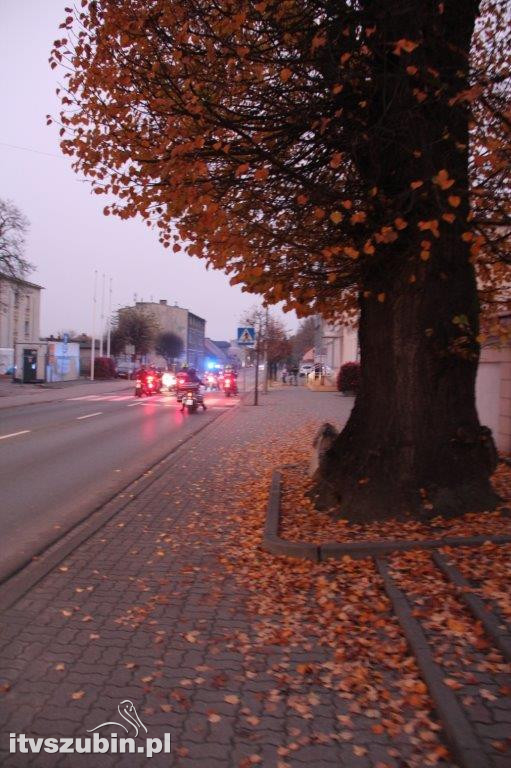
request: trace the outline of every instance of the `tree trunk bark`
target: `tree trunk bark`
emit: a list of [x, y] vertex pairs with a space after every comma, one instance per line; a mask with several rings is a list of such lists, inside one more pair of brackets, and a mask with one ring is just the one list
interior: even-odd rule
[[[374, 132], [368, 136], [367, 146], [358, 153], [359, 171], [369, 184], [381, 189], [383, 205], [406, 218], [406, 228], [392, 245], [383, 244], [364, 272], [359, 300], [360, 312], [361, 388], [346, 426], [320, 464], [316, 495], [320, 507], [334, 506], [342, 515], [356, 520], [390, 517], [453, 515], [492, 508], [498, 500], [489, 483], [497, 457], [490, 430], [479, 425], [475, 404], [475, 380], [479, 358], [478, 331], [479, 305], [469, 243], [464, 239], [469, 211], [468, 147], [468, 114], [465, 103], [455, 97], [468, 86], [468, 65], [471, 35], [478, 7], [476, 0], [446, 1], [445, 8], [419, 0], [410, 1], [401, 15], [390, 15], [385, 0], [375, 0], [369, 4], [383, 51], [389, 50], [388, 42], [402, 39], [422, 42], [405, 64], [414, 64], [420, 74], [432, 68], [438, 75], [435, 91], [428, 93], [429, 84], [407, 79], [402, 58], [389, 51], [375, 65]], [[456, 183], [445, 193], [432, 180], [443, 169]], [[411, 196], [412, 183], [418, 179], [424, 183], [417, 195]], [[416, 99], [417, 85], [425, 90], [424, 106]], [[456, 196], [457, 205], [448, 204], [447, 195]], [[423, 224], [434, 220], [436, 224], [424, 230]]]
[[[491, 488], [490, 477], [496, 466], [496, 453], [490, 430], [480, 426], [475, 406], [475, 379], [478, 361], [477, 343], [475, 339], [477, 319], [477, 297], [471, 265], [462, 259], [454, 261], [450, 277], [439, 281], [433, 268], [426, 266], [420, 279], [411, 286], [394, 288], [383, 303], [372, 294], [361, 297], [360, 335], [361, 359], [361, 387], [348, 423], [323, 461], [317, 490], [320, 506], [335, 506], [343, 516], [358, 520], [391, 517], [453, 515], [492, 508], [499, 499]], [[467, 296], [472, 296], [472, 312], [467, 312]]]

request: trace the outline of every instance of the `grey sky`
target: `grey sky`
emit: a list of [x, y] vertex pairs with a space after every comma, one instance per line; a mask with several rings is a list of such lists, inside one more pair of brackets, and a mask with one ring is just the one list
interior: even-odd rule
[[[0, 0], [0, 100], [2, 115], [0, 126], [0, 197], [12, 200], [29, 218], [31, 225], [26, 256], [37, 268], [28, 278], [44, 286], [41, 322], [43, 335], [63, 329], [89, 332], [92, 324], [93, 271], [113, 277], [113, 309], [132, 303], [134, 294], [146, 301], [164, 298], [187, 308], [206, 319], [206, 334], [215, 339], [233, 338], [240, 315], [259, 301], [258, 297], [242, 293], [238, 287], [231, 287], [222, 272], [206, 271], [204, 262], [179, 254], [171, 254], [160, 247], [156, 234], [139, 221], [121, 221], [101, 213], [107, 198], [90, 195], [90, 187], [71, 171], [69, 160], [59, 153], [57, 127], [46, 127], [45, 114], [58, 115], [58, 106], [55, 91], [59, 75], [49, 69], [48, 59], [53, 40], [59, 36], [58, 26], [65, 16], [64, 8], [72, 3], [61, 0]], [[295, 313], [282, 316], [289, 330], [297, 328]], [[13, 146], [30, 148], [44, 154], [17, 149]]]

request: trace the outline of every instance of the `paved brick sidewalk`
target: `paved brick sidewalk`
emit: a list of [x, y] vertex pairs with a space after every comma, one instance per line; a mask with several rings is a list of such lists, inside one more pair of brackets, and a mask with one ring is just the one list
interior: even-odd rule
[[[270, 393], [259, 408], [244, 405], [219, 419], [181, 449], [164, 474], [2, 616], [3, 638], [0, 647], [3, 767], [10, 768], [38, 767], [167, 766], [194, 768], [304, 767], [399, 768], [436, 764], [421, 761], [423, 745], [417, 734], [416, 713], [399, 698], [403, 671], [409, 673], [414, 661], [407, 657], [399, 627], [391, 615], [383, 613], [379, 639], [388, 650], [385, 664], [372, 657], [363, 630], [357, 648], [347, 649], [358, 665], [360, 699], [354, 701], [341, 684], [333, 686], [329, 674], [305, 679], [301, 688], [290, 684], [290, 671], [298, 665], [328, 664], [331, 652], [321, 641], [321, 634], [307, 636], [306, 625], [294, 627], [299, 642], [281, 643], [273, 632], [261, 645], [261, 620], [246, 609], [246, 600], [254, 598], [250, 583], [243, 584], [244, 562], [241, 556], [239, 573], [226, 565], [226, 541], [236, 534], [235, 522], [224, 517], [226, 511], [239, 501], [260, 469], [261, 446], [271, 440], [277, 448], [288, 433], [308, 420], [344, 422], [352, 403], [334, 393], [317, 394], [300, 387]], [[86, 731], [105, 721], [119, 720], [118, 703], [130, 698], [152, 737], [172, 733], [172, 755], [101, 755], [7, 754], [9, 732], [41, 737], [86, 736]], [[393, 715], [397, 729], [374, 727], [381, 713], [371, 707], [372, 690], [383, 686], [397, 702]], [[336, 565], [304, 563], [295, 570], [324, 580]], [[317, 608], [314, 592], [301, 589], [298, 580], [294, 596], [312, 615]], [[241, 448], [239, 466], [229, 464], [229, 457]], [[274, 559], [261, 551], [261, 570]], [[425, 722], [435, 744], [435, 722]], [[407, 669], [401, 671], [397, 658], [407, 658]]]

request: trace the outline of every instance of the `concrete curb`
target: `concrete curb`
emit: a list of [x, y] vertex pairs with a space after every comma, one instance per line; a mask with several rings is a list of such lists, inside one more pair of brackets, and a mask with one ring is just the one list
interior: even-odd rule
[[346, 556], [358, 559], [370, 557], [379, 557], [401, 551], [436, 549], [447, 547], [479, 546], [489, 542], [500, 544], [511, 542], [511, 535], [482, 535], [467, 537], [447, 537], [440, 539], [406, 540], [391, 540], [351, 542], [327, 542], [320, 545], [316, 545], [309, 542], [293, 541], [287, 541], [279, 536], [280, 522], [280, 501], [282, 476], [280, 471], [275, 470], [273, 474], [270, 489], [265, 526], [263, 534], [263, 548], [274, 554], [283, 554], [293, 557], [300, 557], [318, 562], [330, 559], [341, 559]]
[[[169, 469], [187, 444], [204, 431], [233, 416], [237, 408], [231, 408], [216, 415], [206, 424], [201, 425], [172, 449], [169, 453], [152, 465], [146, 468], [144, 472], [98, 507], [90, 512], [87, 517], [78, 522], [60, 538], [44, 545], [36, 555], [0, 583], [0, 612], [6, 610], [12, 606], [27, 592], [76, 549], [98, 531], [127, 506], [159, 480]], [[120, 498], [128, 494], [128, 498]]]
[[274, 471], [272, 478], [266, 518], [263, 536], [263, 548], [273, 554], [306, 559], [319, 563], [319, 551], [316, 545], [306, 542], [294, 542], [286, 541], [279, 536], [281, 482], [282, 478], [280, 471]]
[[432, 556], [433, 561], [448, 580], [456, 586], [461, 588], [459, 592], [459, 598], [465, 603], [476, 620], [480, 621], [486, 632], [492, 639], [507, 661], [511, 662], [511, 642], [509, 634], [505, 632], [503, 626], [493, 612], [489, 610], [484, 600], [472, 591], [465, 591], [473, 589], [470, 583], [455, 565], [449, 563], [442, 554], [435, 552]]
[[396, 586], [389, 573], [387, 564], [377, 557], [376, 563], [385, 591], [391, 602], [395, 613], [426, 684], [439, 716], [451, 750], [455, 758], [463, 768], [492, 768], [482, 747], [452, 690], [443, 681], [444, 673], [434, 659], [426, 637], [418, 621], [413, 615], [411, 607], [402, 591]]

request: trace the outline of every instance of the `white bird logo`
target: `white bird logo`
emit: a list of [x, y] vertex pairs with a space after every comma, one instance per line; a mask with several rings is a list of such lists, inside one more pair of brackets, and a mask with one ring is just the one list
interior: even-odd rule
[[[125, 699], [118, 706], [118, 712], [125, 721], [136, 730], [135, 737], [137, 737], [141, 727], [147, 734], [147, 728], [141, 721], [136, 710], [135, 706], [131, 700]], [[123, 728], [128, 734], [128, 728], [120, 722], [109, 721], [99, 725], [94, 728], [87, 731], [88, 732], [93, 732], [100, 728], [113, 725]]]

